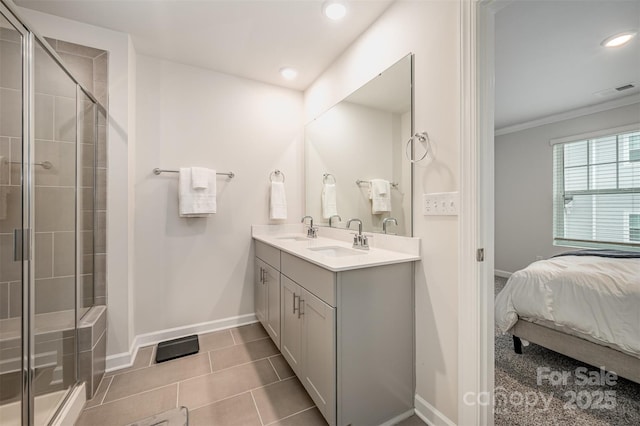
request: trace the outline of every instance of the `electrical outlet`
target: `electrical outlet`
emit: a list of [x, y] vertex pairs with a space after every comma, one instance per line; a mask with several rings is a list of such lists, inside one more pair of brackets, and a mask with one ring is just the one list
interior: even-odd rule
[[423, 194], [423, 215], [458, 215], [458, 207], [459, 201], [458, 192], [447, 192], [445, 193], [435, 193]]

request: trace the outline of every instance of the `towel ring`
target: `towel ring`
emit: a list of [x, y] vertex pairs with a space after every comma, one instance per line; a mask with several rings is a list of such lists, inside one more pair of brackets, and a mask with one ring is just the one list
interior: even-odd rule
[[331, 178], [333, 179], [333, 184], [335, 184], [337, 183], [335, 178], [336, 177], [331, 174], [327, 173], [324, 173], [323, 176], [323, 184], [326, 184], [328, 179]]
[[[431, 151], [431, 142], [427, 132], [420, 132], [422, 133], [417, 133], [408, 140], [405, 149], [405, 154], [408, 160], [412, 163], [416, 163], [423, 160]], [[409, 152], [409, 148], [411, 144], [416, 138], [420, 143], [426, 144], [425, 152], [420, 158], [413, 160]]]
[[281, 182], [285, 183], [285, 177], [284, 173], [277, 169], [270, 173], [269, 178], [271, 182], [274, 182], [274, 174], [276, 178], [279, 176], [283, 177]]

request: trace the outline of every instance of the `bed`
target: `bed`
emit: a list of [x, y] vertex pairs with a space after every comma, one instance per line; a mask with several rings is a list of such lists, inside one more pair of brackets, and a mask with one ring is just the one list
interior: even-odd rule
[[496, 324], [500, 330], [513, 335], [515, 352], [522, 353], [521, 340], [529, 341], [591, 365], [603, 368], [640, 384], [640, 253], [605, 250], [580, 250], [559, 255], [550, 259], [535, 262], [512, 275], [495, 300]]

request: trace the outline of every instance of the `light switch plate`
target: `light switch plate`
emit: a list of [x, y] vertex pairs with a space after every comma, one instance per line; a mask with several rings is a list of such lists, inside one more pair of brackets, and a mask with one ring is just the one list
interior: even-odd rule
[[440, 216], [447, 215], [458, 215], [459, 205], [459, 196], [458, 192], [446, 192], [442, 193], [433, 193], [423, 194], [423, 215], [431, 216], [432, 215]]

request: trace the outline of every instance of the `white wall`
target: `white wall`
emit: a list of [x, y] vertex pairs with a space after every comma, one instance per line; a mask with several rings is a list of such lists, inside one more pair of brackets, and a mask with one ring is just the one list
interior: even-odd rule
[[495, 266], [497, 270], [511, 273], [523, 268], [541, 256], [545, 258], [570, 249], [553, 246], [552, 148], [549, 144], [549, 140], [605, 129], [622, 126], [640, 121], [640, 102], [632, 105], [541, 126], [495, 137]]
[[133, 251], [131, 247], [133, 214], [131, 202], [134, 189], [133, 183], [132, 156], [135, 146], [135, 121], [133, 97], [135, 93], [135, 54], [129, 35], [35, 11], [18, 7], [18, 11], [35, 29], [41, 35], [109, 51], [109, 92], [108, 154], [109, 164], [107, 182], [107, 276], [108, 316], [107, 355], [112, 355], [128, 351], [134, 339], [130, 329], [133, 319], [131, 315], [132, 304], [131, 295], [133, 284], [131, 271]]
[[[145, 56], [137, 56], [137, 119], [135, 229], [135, 335], [254, 313], [251, 225], [271, 223], [268, 217], [269, 174], [276, 168], [285, 173], [288, 208], [288, 222], [298, 222], [302, 215], [303, 158], [302, 151], [302, 93], [228, 75]], [[207, 218], [179, 218], [177, 202], [178, 175], [169, 173], [157, 176], [152, 173], [153, 168], [175, 169], [186, 166], [201, 166], [213, 168], [220, 172], [233, 171], [237, 176], [228, 182], [223, 176], [217, 179], [217, 214]]]
[[[414, 76], [415, 130], [428, 132], [433, 141], [435, 160], [420, 163], [414, 170], [414, 206], [421, 206], [422, 193], [429, 192], [457, 191], [459, 182], [460, 57], [460, 6], [458, 2], [422, 1], [400, 1], [393, 4], [305, 93], [305, 118], [308, 122], [410, 52], [415, 54]], [[416, 406], [429, 420], [440, 424], [443, 416], [454, 422], [457, 418], [457, 398], [458, 326], [457, 321], [458, 289], [458, 217], [424, 217], [419, 207], [414, 210], [414, 236], [422, 238], [421, 248], [422, 260], [416, 267]]]

